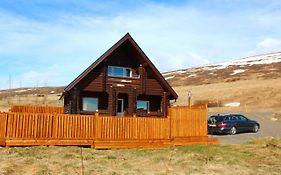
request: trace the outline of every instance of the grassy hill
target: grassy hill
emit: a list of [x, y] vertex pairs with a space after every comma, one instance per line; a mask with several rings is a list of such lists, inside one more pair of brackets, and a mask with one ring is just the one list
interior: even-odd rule
[[38, 88], [21, 88], [8, 90], [4, 90], [0, 91], [0, 111], [8, 111], [11, 105], [14, 104], [22, 104], [41, 105], [47, 105], [62, 106], [63, 104], [63, 100], [59, 100], [60, 97], [63, 91], [64, 87], [40, 87]]

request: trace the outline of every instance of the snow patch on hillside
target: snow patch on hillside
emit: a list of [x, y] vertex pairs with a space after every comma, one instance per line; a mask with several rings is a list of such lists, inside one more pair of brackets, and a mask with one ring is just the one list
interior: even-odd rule
[[228, 107], [239, 107], [240, 106], [240, 102], [229, 102], [231, 103], [227, 103], [223, 106]]
[[167, 77], [166, 76], [165, 80], [171, 79], [175, 77], [175, 75]]
[[16, 93], [20, 93], [28, 91], [31, 91], [33, 89], [23, 89], [14, 91]]
[[245, 70], [241, 69], [236, 69], [238, 70], [234, 70], [233, 73], [229, 74], [231, 75], [234, 75], [245, 72]]
[[196, 77], [198, 75], [194, 74], [192, 74], [187, 77]]
[[168, 76], [172, 74], [174, 74], [174, 72], [166, 72], [161, 74], [164, 76]]
[[186, 70], [182, 71], [184, 70], [177, 71], [178, 74], [182, 74], [188, 72]]
[[224, 69], [230, 66], [239, 66], [241, 67], [246, 66], [250, 66], [260, 64], [269, 64], [281, 62], [281, 52], [277, 53], [275, 53], [263, 55], [253, 56], [240, 59], [230, 61], [216, 64], [208, 65], [200, 68], [206, 70]]

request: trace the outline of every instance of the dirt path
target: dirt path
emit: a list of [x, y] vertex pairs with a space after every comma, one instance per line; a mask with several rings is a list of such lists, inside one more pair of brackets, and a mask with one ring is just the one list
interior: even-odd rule
[[[209, 135], [210, 138], [216, 138], [220, 139], [221, 144], [237, 144], [244, 143], [253, 139], [265, 137], [277, 137], [281, 138], [281, 124], [280, 122], [272, 121], [271, 118], [272, 113], [261, 112], [259, 113], [242, 113], [246, 116], [251, 119], [255, 120], [259, 122], [261, 127], [258, 133], [242, 133], [234, 135]], [[212, 115], [212, 113], [208, 114], [211, 115]]]

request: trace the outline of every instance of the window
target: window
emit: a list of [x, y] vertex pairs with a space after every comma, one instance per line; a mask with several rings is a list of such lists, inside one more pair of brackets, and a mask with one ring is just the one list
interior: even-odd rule
[[241, 115], [237, 115], [238, 119], [244, 121], [246, 121], [249, 120], [245, 117]]
[[83, 110], [85, 111], [89, 111], [94, 112], [98, 110], [98, 99], [96, 98], [84, 97], [83, 100]]
[[221, 122], [224, 120], [224, 116], [210, 116], [208, 120], [212, 122], [212, 123]]
[[138, 111], [149, 112], [149, 101], [139, 100], [137, 102], [137, 109]]
[[233, 115], [232, 117], [231, 115], [231, 120], [239, 120], [239, 118], [237, 116]]
[[230, 119], [230, 117], [228, 116], [224, 119], [227, 121], [231, 120]]
[[109, 76], [124, 77], [132, 77], [132, 72], [130, 68], [121, 67], [109, 66], [108, 67], [108, 74]]

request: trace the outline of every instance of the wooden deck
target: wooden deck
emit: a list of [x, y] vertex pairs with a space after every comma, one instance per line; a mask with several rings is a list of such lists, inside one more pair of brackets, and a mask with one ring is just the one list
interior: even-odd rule
[[190, 107], [173, 107], [169, 109], [169, 115], [167, 118], [153, 117], [123, 117], [109, 116], [87, 115], [74, 115], [50, 113], [16, 113], [12, 112], [0, 114], [0, 146], [19, 146], [42, 145], [67, 145], [90, 146], [94, 148], [118, 148], [153, 147], [158, 147], [178, 145], [201, 144], [217, 144], [218, 140], [209, 139], [207, 135], [207, 108], [203, 107], [192, 108]]

